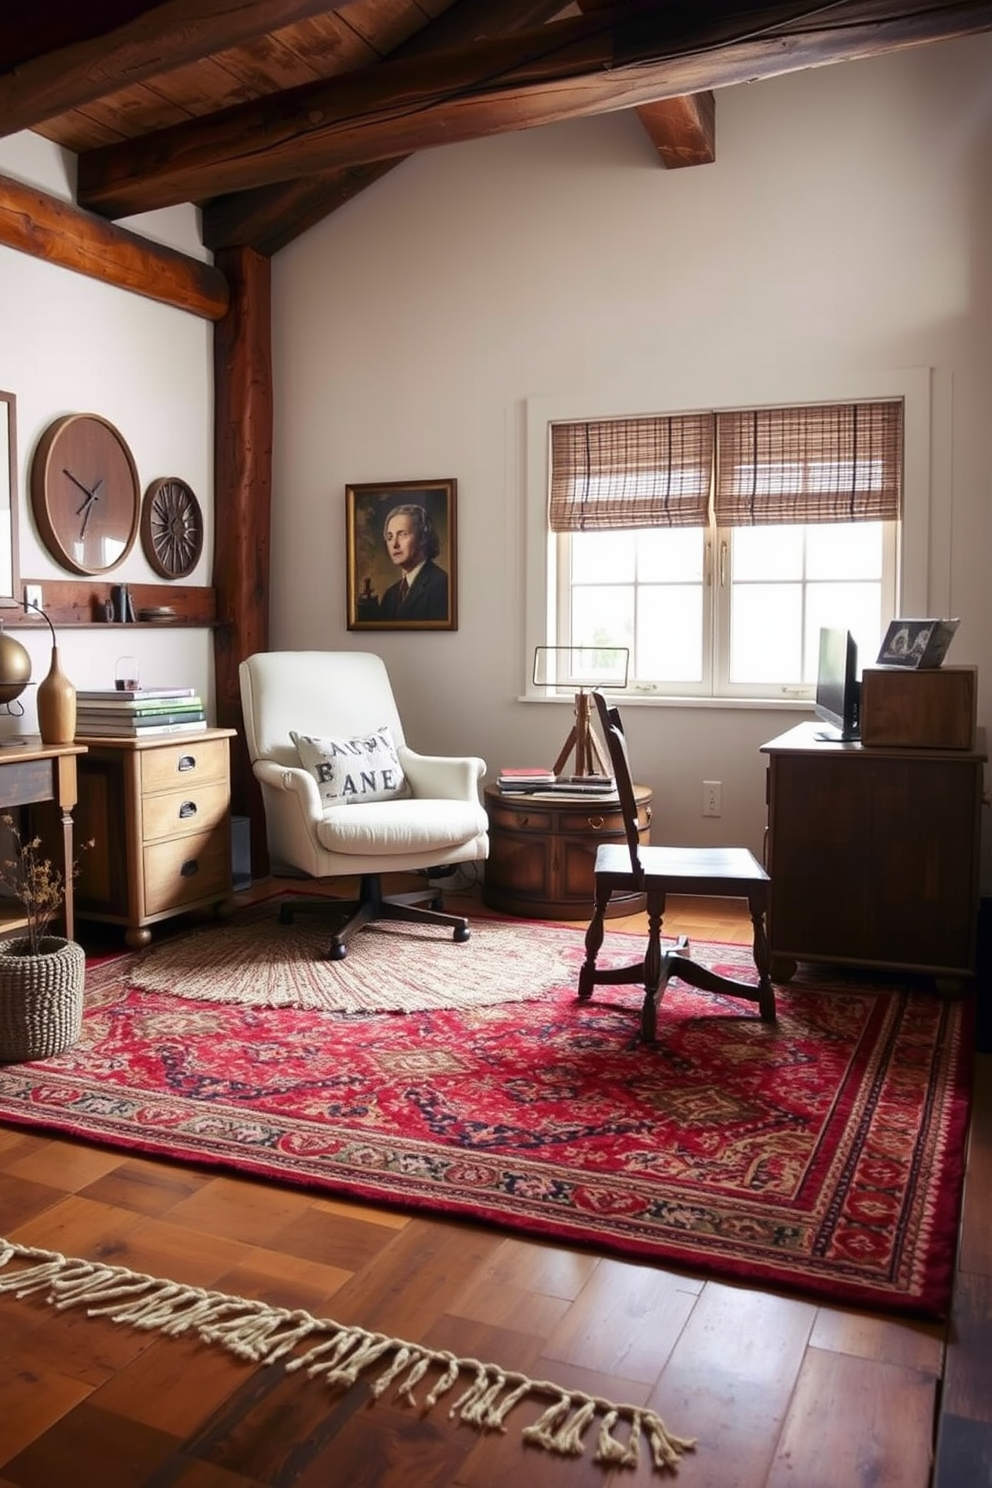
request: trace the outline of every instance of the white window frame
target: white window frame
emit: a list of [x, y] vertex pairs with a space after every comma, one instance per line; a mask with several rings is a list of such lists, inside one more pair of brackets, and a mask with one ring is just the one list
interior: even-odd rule
[[[659, 388], [653, 397], [582, 392], [569, 396], [529, 398], [524, 402], [524, 616], [523, 699], [546, 701], [555, 693], [532, 682], [534, 648], [557, 643], [558, 542], [548, 528], [549, 434], [551, 423], [728, 409], [792, 406], [808, 403], [849, 402], [900, 397], [904, 400], [904, 464], [903, 515], [898, 531], [896, 614], [925, 614], [938, 612], [927, 606], [930, 589], [930, 516], [933, 374], [929, 367], [836, 376], [792, 376], [774, 387], [726, 388], [719, 398], [700, 396], [688, 402], [682, 387], [676, 402]], [[763, 706], [787, 706], [806, 701], [807, 689], [783, 689], [782, 695], [769, 697], [767, 689], [735, 696], [687, 693], [677, 697], [631, 692], [628, 699], [656, 703], [727, 707], [760, 701]]]

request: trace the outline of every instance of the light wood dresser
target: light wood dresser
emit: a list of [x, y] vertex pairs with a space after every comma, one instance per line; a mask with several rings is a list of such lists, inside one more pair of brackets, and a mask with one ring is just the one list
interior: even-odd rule
[[77, 842], [94, 840], [94, 847], [82, 855], [75, 897], [77, 917], [124, 925], [126, 944], [137, 949], [151, 941], [151, 925], [192, 909], [228, 906], [231, 893], [230, 742], [235, 730], [211, 729], [201, 733], [162, 735], [147, 739], [80, 737], [75, 742], [86, 745], [87, 754], [80, 756], [78, 805], [76, 811]]

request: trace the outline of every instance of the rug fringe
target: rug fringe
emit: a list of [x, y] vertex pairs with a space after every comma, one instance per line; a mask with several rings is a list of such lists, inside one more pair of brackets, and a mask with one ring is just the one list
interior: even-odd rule
[[[656, 1413], [634, 1405], [615, 1405], [603, 1399], [480, 1362], [294, 1310], [137, 1273], [123, 1267], [82, 1260], [0, 1239], [0, 1270], [17, 1261], [34, 1263], [0, 1276], [0, 1290], [21, 1299], [43, 1293], [48, 1304], [60, 1310], [83, 1305], [88, 1315], [105, 1316], [114, 1322], [175, 1337], [191, 1332], [206, 1343], [219, 1345], [246, 1362], [271, 1364], [283, 1359], [302, 1342], [318, 1334], [324, 1337], [284, 1364], [287, 1372], [301, 1369], [335, 1387], [350, 1388], [364, 1372], [391, 1355], [388, 1367], [368, 1386], [375, 1400], [391, 1386], [416, 1409], [414, 1390], [433, 1366], [441, 1370], [421, 1409], [424, 1414], [466, 1374], [473, 1379], [447, 1413], [477, 1430], [506, 1432], [505, 1418], [527, 1396], [552, 1400], [537, 1421], [521, 1430], [524, 1441], [562, 1456], [582, 1456], [589, 1427], [601, 1416], [594, 1461], [605, 1466], [637, 1467], [643, 1438], [647, 1438], [655, 1468], [672, 1472], [696, 1440], [673, 1435]], [[612, 1433], [621, 1420], [629, 1427], [626, 1445]]]

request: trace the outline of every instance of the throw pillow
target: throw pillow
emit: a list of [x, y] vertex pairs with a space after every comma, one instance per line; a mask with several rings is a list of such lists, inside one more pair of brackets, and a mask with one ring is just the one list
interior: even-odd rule
[[366, 803], [406, 796], [410, 793], [390, 731], [384, 726], [369, 734], [348, 739], [323, 738], [290, 731], [290, 736], [296, 745], [302, 766], [315, 777], [323, 805], [338, 805], [345, 801]]

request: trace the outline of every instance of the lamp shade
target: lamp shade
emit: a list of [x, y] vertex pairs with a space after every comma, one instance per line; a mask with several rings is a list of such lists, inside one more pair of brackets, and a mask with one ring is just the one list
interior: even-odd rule
[[30, 679], [31, 671], [31, 661], [29, 653], [23, 645], [3, 629], [3, 624], [0, 620], [0, 705], [8, 704], [21, 694]]

